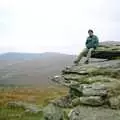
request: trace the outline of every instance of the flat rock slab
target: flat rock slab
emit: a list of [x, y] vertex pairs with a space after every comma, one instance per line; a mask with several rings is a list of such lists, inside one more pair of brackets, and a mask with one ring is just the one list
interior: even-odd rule
[[98, 48], [92, 53], [92, 57], [95, 58], [110, 59], [108, 60], [113, 59], [120, 57], [120, 42], [116, 41], [108, 41], [106, 42], [102, 42], [100, 43]]
[[102, 108], [98, 107], [99, 108], [93, 107], [87, 107], [79, 106], [77, 107], [70, 112], [68, 116], [69, 116], [69, 120], [120, 120], [120, 110], [115, 110]]
[[87, 64], [77, 65], [79, 66], [74, 66], [67, 68], [62, 71], [64, 75], [65, 74], [68, 74], [72, 73], [76, 74], [85, 75], [92, 72], [96, 71], [100, 69], [105, 69], [103, 70], [107, 69], [108, 72], [108, 68], [110, 71], [110, 69], [115, 70], [120, 68], [120, 60], [111, 60], [109, 61], [95, 63], [91, 63], [86, 65]]
[[92, 88], [86, 88], [85, 90], [84, 88], [82, 92], [83, 96], [107, 96], [107, 90], [97, 89], [96, 90]]
[[106, 59], [110, 59], [108, 60], [114, 59], [118, 57], [120, 57], [120, 49], [118, 52], [117, 50], [111, 51], [113, 50], [107, 51], [101, 50], [97, 50], [93, 52], [91, 57], [94, 58], [99, 58]]
[[80, 103], [84, 105], [95, 106], [100, 106], [104, 104], [104, 101], [101, 97], [97, 96], [92, 96], [88, 97], [80, 97]]

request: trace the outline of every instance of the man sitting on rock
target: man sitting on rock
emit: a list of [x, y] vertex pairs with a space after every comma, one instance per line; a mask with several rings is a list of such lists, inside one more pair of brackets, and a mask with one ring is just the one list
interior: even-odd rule
[[98, 37], [97, 36], [93, 34], [93, 30], [89, 29], [91, 30], [88, 30], [89, 37], [87, 38], [86, 43], [86, 48], [79, 54], [77, 58], [74, 62], [76, 64], [78, 64], [80, 60], [81, 60], [83, 56], [87, 55], [86, 59], [85, 64], [88, 64], [89, 63], [89, 59], [91, 56], [92, 51], [93, 51], [98, 47], [99, 43]]

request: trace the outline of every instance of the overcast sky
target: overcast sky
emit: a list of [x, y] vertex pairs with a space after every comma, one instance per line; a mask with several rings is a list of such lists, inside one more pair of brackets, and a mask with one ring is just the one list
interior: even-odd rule
[[0, 53], [3, 52], [58, 52], [72, 54], [78, 54], [85, 46], [84, 44], [88, 35], [87, 33], [88, 29], [93, 29], [95, 34], [98, 36], [100, 41], [112, 40], [113, 41], [120, 41], [120, 9], [119, 4], [120, 6], [120, 0], [0, 0]]

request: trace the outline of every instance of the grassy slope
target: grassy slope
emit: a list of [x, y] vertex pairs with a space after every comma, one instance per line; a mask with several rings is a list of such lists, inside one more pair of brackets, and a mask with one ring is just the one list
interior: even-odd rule
[[0, 87], [1, 88], [0, 91], [0, 120], [41, 120], [42, 118], [42, 113], [36, 114], [25, 113], [23, 109], [21, 108], [9, 108], [7, 107], [7, 103], [10, 101], [23, 101], [29, 103], [37, 104], [42, 107], [46, 105], [49, 101], [60, 97], [66, 94], [68, 90], [66, 88], [55, 86], [51, 86], [48, 88], [31, 87], [13, 87], [7, 86], [9, 87]]
[[0, 108], [0, 120], [42, 120], [43, 118], [42, 117], [42, 113], [36, 114], [35, 115], [28, 113], [24, 113], [24, 111], [20, 108], [16, 108], [12, 109], [8, 108]]
[[[41, 114], [33, 115], [26, 113], [24, 113], [24, 110], [20, 108], [16, 108], [12, 109], [7, 107], [6, 104], [10, 101], [24, 101], [28, 103], [38, 104], [41, 107], [45, 105], [51, 100], [58, 98], [67, 93], [67, 89], [60, 86], [53, 86], [50, 84], [49, 83], [49, 79], [47, 78], [57, 74], [60, 74], [60, 72], [63, 68], [63, 67], [72, 63], [74, 57], [73, 56], [61, 55], [54, 56], [51, 56], [45, 57], [41, 59], [27, 60], [0, 60], [0, 84], [2, 84], [6, 85], [7, 86], [0, 86], [0, 120], [41, 120]], [[24, 86], [16, 87], [16, 85], [14, 86], [7, 85], [5, 84], [19, 84], [26, 85]], [[38, 86], [36, 87], [31, 87], [29, 86], [25, 87], [29, 84], [33, 84]]]

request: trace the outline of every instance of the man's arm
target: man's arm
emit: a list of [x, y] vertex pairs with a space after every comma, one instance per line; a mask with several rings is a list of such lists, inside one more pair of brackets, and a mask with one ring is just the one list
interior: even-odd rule
[[89, 42], [87, 37], [86, 42], [85, 44], [88, 49], [88, 42]]
[[99, 40], [97, 36], [95, 36], [94, 46], [95, 50], [99, 45]]

